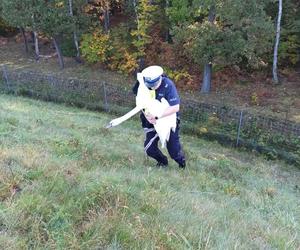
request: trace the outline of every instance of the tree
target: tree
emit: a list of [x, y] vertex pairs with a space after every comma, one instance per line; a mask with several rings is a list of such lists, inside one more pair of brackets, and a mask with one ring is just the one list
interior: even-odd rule
[[[210, 78], [211, 68], [215, 65], [226, 67], [237, 64], [242, 64], [250, 67], [257, 68], [261, 65], [262, 57], [265, 53], [269, 52], [271, 48], [272, 34], [273, 28], [271, 20], [266, 14], [264, 9], [265, 5], [264, 1], [252, 0], [247, 1], [237, 0], [230, 0], [226, 1], [216, 0], [202, 0], [186, 1], [184, 8], [175, 6], [176, 4], [183, 5], [179, 0], [173, 0], [170, 15], [172, 22], [172, 28], [175, 42], [181, 46], [185, 52], [194, 62], [200, 66], [206, 65], [205, 68], [203, 92], [208, 92], [210, 88], [209, 80]], [[177, 22], [173, 20], [181, 20], [181, 23]]]
[[[78, 58], [80, 58], [80, 56], [79, 43], [77, 34], [76, 27], [74, 27], [73, 34], [74, 43], [76, 48], [77, 53], [76, 56]], [[68, 0], [69, 6], [69, 13], [72, 18], [74, 17], [73, 10], [73, 0]]]
[[46, 1], [42, 0], [12, 0], [10, 1], [0, 0], [4, 18], [13, 26], [18, 27], [23, 27], [27, 30], [33, 31], [35, 44], [36, 59], [39, 59], [38, 33], [42, 33], [52, 39], [57, 52], [59, 61], [61, 68], [64, 67], [63, 57], [60, 46], [60, 43], [64, 35], [69, 34], [73, 36], [75, 45], [77, 52], [77, 58], [79, 55], [79, 39], [78, 37], [80, 33], [88, 28], [88, 23], [89, 19], [85, 16], [82, 9], [86, 2], [85, 0], [68, 0], [68, 2], [59, 0], [50, 0]]
[[[12, 0], [8, 1], [4, 0], [0, 0], [1, 14], [4, 20], [12, 26], [15, 27], [19, 27], [19, 28], [24, 39], [25, 46], [26, 52], [28, 52], [28, 48], [27, 41], [25, 34], [25, 30], [28, 29], [28, 30], [32, 30], [34, 26], [34, 21], [36, 14], [33, 10], [32, 6], [33, 2], [28, 0], [20, 1], [22, 0]], [[35, 40], [35, 44], [36, 58], [40, 57], [39, 56], [38, 50], [39, 51], [37, 46], [38, 44], [37, 40]], [[38, 4], [38, 2], [36, 2], [36, 7]]]
[[[211, 84], [212, 68], [212, 63], [210, 60], [205, 64], [203, 74], [203, 82], [201, 88], [201, 93], [209, 93], [211, 88]], [[211, 6], [210, 7], [209, 12], [208, 21], [213, 25], [215, 18], [215, 6], [213, 5]]]
[[59, 63], [61, 68], [64, 68], [64, 63], [62, 51], [60, 45], [66, 35], [73, 36], [73, 37], [77, 51], [77, 56], [79, 56], [79, 46], [78, 42], [79, 40], [78, 35], [79, 35], [88, 28], [89, 19], [83, 12], [83, 7], [86, 3], [82, 0], [75, 0], [66, 2], [59, 0], [49, 0], [43, 4], [43, 9], [39, 9], [39, 16], [37, 26], [39, 31], [46, 35], [52, 39], [57, 52]]
[[279, 0], [278, 7], [278, 17], [277, 21], [276, 36], [274, 50], [273, 67], [273, 80], [277, 85], [279, 81], [279, 79], [278, 81], [277, 68], [278, 50], [279, 43], [280, 37], [281, 20], [282, 12], [282, 0]]
[[69, 15], [69, 6], [63, 2], [58, 0], [52, 0], [44, 3], [43, 7], [40, 11], [38, 21], [36, 25], [39, 31], [46, 35], [53, 40], [54, 45], [57, 52], [59, 63], [61, 68], [64, 69], [64, 62], [62, 52], [60, 47], [60, 43], [62, 38], [62, 35], [66, 33], [73, 32], [73, 26], [72, 19], [73, 17]]
[[[118, 4], [122, 1], [114, 0], [91, 0], [93, 1], [89, 1], [90, 10], [95, 10], [98, 17], [101, 22], [102, 24], [103, 22], [103, 26], [105, 33], [108, 33], [110, 28], [110, 11], [112, 10], [113, 6], [114, 5], [118, 6]], [[116, 2], [118, 3], [117, 5]]]
[[151, 36], [149, 36], [149, 29], [151, 26], [153, 22], [152, 18], [152, 14], [156, 8], [147, 0], [139, 0], [139, 2], [136, 1], [138, 0], [132, 0], [134, 10], [135, 14], [136, 29], [131, 32], [131, 35], [135, 38], [133, 42], [133, 44], [137, 49], [137, 55], [138, 59], [139, 69], [140, 71], [144, 66], [144, 57], [147, 44], [151, 43]]
[[[296, 0], [285, 0], [284, 4], [284, 8], [282, 10], [281, 24], [280, 31], [280, 41], [278, 49], [278, 60], [277, 64], [283, 67], [293, 66], [297, 64], [300, 60], [300, 55], [299, 51], [300, 47], [300, 2]], [[275, 6], [274, 2], [270, 4], [269, 11], [270, 11], [274, 21], [278, 20], [278, 7], [274, 8]]]

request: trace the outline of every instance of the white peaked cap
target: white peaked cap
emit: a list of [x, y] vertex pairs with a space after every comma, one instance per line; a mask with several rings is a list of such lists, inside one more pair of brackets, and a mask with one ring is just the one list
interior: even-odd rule
[[145, 68], [142, 72], [142, 76], [143, 75], [145, 81], [149, 82], [153, 82], [157, 81], [159, 77], [163, 74], [163, 68], [159, 66], [155, 65]]

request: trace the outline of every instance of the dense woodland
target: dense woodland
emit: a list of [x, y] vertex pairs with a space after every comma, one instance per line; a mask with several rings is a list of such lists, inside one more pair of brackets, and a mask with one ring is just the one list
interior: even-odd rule
[[[281, 78], [280, 71], [287, 68], [293, 70], [300, 66], [300, 2], [296, 0], [277, 1], [270, 0], [166, 0], [48, 0], [0, 0], [0, 35], [5, 36], [21, 32], [27, 51], [33, 46], [36, 60], [41, 57], [39, 46], [41, 38], [50, 40], [49, 46], [55, 48], [60, 66], [63, 69], [65, 56], [73, 57], [80, 63], [98, 64], [106, 68], [127, 74], [132, 74], [149, 64], [159, 64], [163, 66], [169, 76], [187, 86], [197, 84], [199, 89], [203, 92], [210, 92], [213, 83], [211, 79], [212, 75], [220, 72], [225, 75], [234, 72], [241, 74], [254, 74], [260, 72], [267, 72], [267, 76], [272, 79], [274, 84], [280, 83]], [[29, 47], [30, 42], [34, 45]]]

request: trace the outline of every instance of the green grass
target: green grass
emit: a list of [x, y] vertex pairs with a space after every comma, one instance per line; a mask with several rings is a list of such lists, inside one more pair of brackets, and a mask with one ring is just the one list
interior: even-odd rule
[[0, 249], [296, 249], [300, 247], [300, 185], [300, 170], [279, 161], [267, 161], [256, 155], [225, 148], [215, 143], [201, 140], [191, 136], [183, 136], [182, 138], [188, 161], [188, 168], [182, 172], [173, 161], [167, 170], [156, 169], [154, 162], [144, 157], [143, 148], [143, 133], [137, 121], [132, 120], [110, 130], [103, 128], [113, 117], [102, 113], [98, 113], [22, 98], [0, 95]]

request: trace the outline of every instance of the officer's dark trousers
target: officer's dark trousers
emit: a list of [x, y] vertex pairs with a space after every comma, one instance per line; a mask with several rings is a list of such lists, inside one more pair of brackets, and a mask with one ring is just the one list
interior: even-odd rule
[[[164, 165], [168, 165], [168, 160], [166, 156], [162, 153], [158, 147], [159, 138], [157, 133], [156, 132], [153, 127], [151, 128], [144, 128], [144, 130], [146, 134], [146, 138], [144, 144], [144, 149], [146, 154], [151, 157], [155, 159], [159, 163]], [[169, 153], [172, 159], [176, 161], [179, 165], [184, 165], [185, 161], [185, 157], [179, 140], [179, 125], [178, 123], [175, 132], [171, 131], [169, 140], [166, 145]]]

